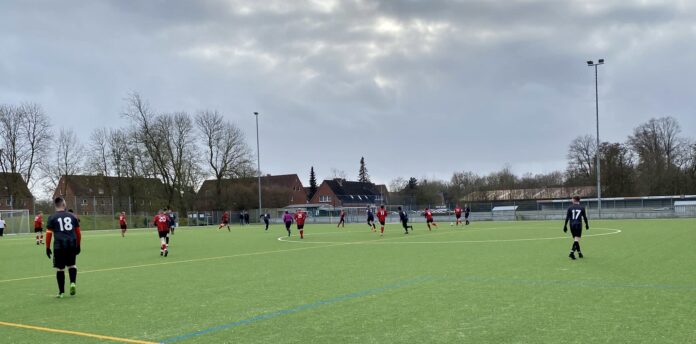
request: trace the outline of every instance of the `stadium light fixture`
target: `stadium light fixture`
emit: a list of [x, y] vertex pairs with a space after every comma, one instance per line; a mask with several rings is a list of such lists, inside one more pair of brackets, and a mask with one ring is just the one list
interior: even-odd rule
[[596, 121], [596, 158], [597, 190], [597, 199], [598, 215], [601, 219], [601, 181], [600, 158], [600, 154], [599, 149], [600, 149], [599, 126], [599, 118], [598, 95], [598, 66], [603, 65], [605, 60], [603, 58], [598, 60], [597, 64], [590, 60], [586, 62], [589, 67], [594, 67], [595, 77], [595, 99]]
[[261, 217], [262, 205], [261, 182], [260, 156], [260, 151], [259, 146], [260, 148], [259, 139], [259, 134], [258, 117], [259, 113], [257, 112], [252, 113], [255, 115], [256, 121], [256, 127], [257, 149], [257, 160], [258, 188], [259, 210], [258, 216]]

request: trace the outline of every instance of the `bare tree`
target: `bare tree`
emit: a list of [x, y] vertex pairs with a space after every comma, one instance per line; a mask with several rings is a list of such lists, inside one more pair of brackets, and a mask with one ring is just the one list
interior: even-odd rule
[[331, 179], [347, 179], [347, 173], [343, 170], [342, 170], [335, 168], [331, 168], [330, 173], [331, 171]]
[[567, 158], [568, 158], [568, 165], [567, 170], [568, 176], [571, 182], [580, 183], [586, 183], [592, 180], [595, 176], [596, 156], [597, 148], [595, 138], [589, 135], [581, 136], [574, 139], [569, 146]]
[[107, 176], [111, 175], [111, 163], [110, 130], [106, 128], [99, 128], [94, 130], [90, 136], [90, 139], [87, 153], [86, 166], [87, 172]]
[[[58, 136], [52, 144], [55, 150], [49, 159], [44, 160], [41, 165], [42, 171], [48, 182], [45, 186], [47, 193], [52, 193], [57, 189], [61, 176], [68, 177], [79, 174], [82, 170], [84, 157], [81, 153], [84, 149], [77, 136], [73, 130], [62, 128], [59, 132]], [[67, 184], [66, 182], [58, 192], [63, 195], [68, 191], [64, 188]]]
[[195, 118], [196, 126], [201, 135], [200, 139], [203, 145], [205, 153], [207, 166], [209, 167], [209, 172], [216, 180], [216, 191], [219, 200], [221, 199], [222, 187], [222, 180], [225, 178], [233, 178], [243, 176], [251, 169], [251, 152], [245, 140], [243, 132], [232, 123], [225, 121], [222, 115], [215, 111], [210, 111], [206, 110], [198, 113]]

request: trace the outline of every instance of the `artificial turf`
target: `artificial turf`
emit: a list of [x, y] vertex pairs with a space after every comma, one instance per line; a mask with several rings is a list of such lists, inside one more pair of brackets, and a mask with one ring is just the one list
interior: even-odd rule
[[[592, 221], [581, 243], [585, 258], [572, 261], [567, 257], [572, 241], [558, 222], [478, 222], [466, 227], [453, 227], [446, 223], [429, 233], [424, 224], [415, 224], [417, 230], [405, 236], [398, 224], [388, 224], [384, 238], [370, 231], [366, 225], [351, 224], [340, 230], [331, 225], [306, 225], [306, 239], [300, 240], [295, 229], [289, 239], [282, 225], [273, 225], [267, 233], [259, 226], [218, 230], [210, 227], [179, 228], [172, 238], [169, 257], [159, 257], [159, 242], [154, 230], [130, 231], [124, 239], [115, 231], [85, 232], [78, 262], [78, 295], [58, 300], [54, 272], [43, 248], [35, 245], [32, 235], [0, 238], [0, 322], [42, 327], [158, 343], [614, 343], [696, 343], [696, 220], [681, 220]], [[0, 324], [0, 343], [95, 343], [105, 340]]]

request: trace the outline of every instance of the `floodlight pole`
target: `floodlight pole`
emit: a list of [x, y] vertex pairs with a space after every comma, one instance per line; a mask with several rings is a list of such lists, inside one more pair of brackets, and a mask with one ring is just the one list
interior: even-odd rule
[[262, 206], [261, 182], [260, 156], [259, 134], [258, 123], [258, 117], [259, 113], [258, 112], [254, 112], [254, 114], [256, 118], [256, 127], [257, 149], [257, 160], [258, 188], [259, 210], [258, 216], [261, 216]]
[[604, 59], [599, 59], [597, 63], [595, 63], [592, 61], [587, 61], [588, 66], [594, 67], [595, 77], [595, 94], [596, 116], [596, 163], [597, 185], [597, 197], [598, 215], [601, 219], [601, 180], [600, 157], [600, 149], [599, 126], [599, 118], [598, 95], [598, 66], [604, 64]]

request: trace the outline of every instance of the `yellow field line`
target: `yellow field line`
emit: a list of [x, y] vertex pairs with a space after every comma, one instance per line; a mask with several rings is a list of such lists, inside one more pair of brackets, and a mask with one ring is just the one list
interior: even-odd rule
[[[351, 243], [337, 243], [328, 245], [279, 250], [255, 252], [231, 255], [183, 260], [162, 262], [156, 263], [127, 266], [80, 271], [80, 274], [121, 270], [156, 266], [169, 265], [183, 263], [198, 262], [214, 260], [260, 255], [305, 250], [330, 247], [335, 246], [348, 245]], [[4, 283], [11, 282], [28, 280], [46, 278], [56, 276], [54, 275], [41, 275], [43, 276], [38, 276], [10, 279], [0, 280], [0, 283]]]
[[72, 335], [77, 336], [94, 338], [99, 339], [125, 343], [146, 344], [159, 344], [156, 342], [146, 341], [123, 338], [101, 335], [82, 332], [68, 330], [56, 329], [44, 327], [14, 323], [0, 321], [0, 325], [11, 327], [34, 330], [39, 331]]

